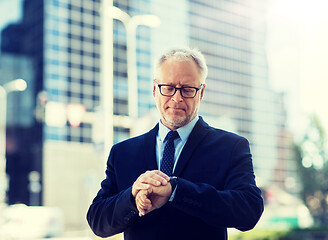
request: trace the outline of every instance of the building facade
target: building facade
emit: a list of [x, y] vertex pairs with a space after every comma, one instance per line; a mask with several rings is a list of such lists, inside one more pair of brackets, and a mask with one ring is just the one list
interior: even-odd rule
[[[286, 115], [280, 94], [273, 91], [270, 87], [265, 49], [266, 24], [265, 19], [266, 1], [256, 0], [241, 1], [209, 0], [154, 1], [146, 0], [114, 0], [112, 4], [132, 16], [146, 14], [156, 14], [161, 20], [161, 25], [157, 28], [139, 26], [136, 33], [137, 55], [138, 103], [138, 117], [142, 118], [150, 114], [155, 107], [152, 95], [152, 71], [154, 58], [168, 47], [186, 45], [199, 48], [205, 55], [209, 69], [209, 74], [206, 84], [206, 93], [200, 108], [200, 114], [213, 126], [233, 131], [248, 138], [253, 152], [254, 166], [260, 185], [264, 186], [277, 182], [283, 185], [286, 178], [295, 176], [295, 171], [290, 161], [284, 141], [278, 141], [286, 135]], [[68, 221], [74, 224], [83, 225], [79, 210], [87, 207], [102, 177], [106, 159], [100, 154], [103, 149], [95, 143], [94, 129], [102, 129], [101, 123], [95, 121], [100, 103], [100, 77], [101, 43], [100, 9], [102, 5], [100, 0], [24, 0], [22, 22], [7, 27], [2, 33], [2, 39], [12, 39], [16, 36], [22, 36], [23, 40], [14, 47], [9, 43], [1, 46], [3, 52], [25, 54], [31, 57], [36, 64], [36, 70], [34, 94], [41, 112], [37, 125], [42, 134], [38, 140], [42, 145], [42, 164], [38, 171], [42, 172], [44, 204], [61, 206], [69, 214]], [[122, 22], [114, 19], [113, 32], [113, 81], [114, 143], [128, 138], [139, 126], [136, 122], [132, 122], [128, 115], [127, 45], [126, 30]], [[83, 105], [90, 119], [83, 118], [78, 128], [70, 125], [65, 114], [67, 104]], [[72, 200], [69, 204], [56, 196], [71, 196]], [[57, 120], [47, 123], [47, 113]], [[47, 105], [57, 107], [47, 109]], [[74, 171], [74, 179], [70, 176]], [[278, 166], [280, 174], [276, 172]], [[282, 149], [286, 150], [282, 155]]]

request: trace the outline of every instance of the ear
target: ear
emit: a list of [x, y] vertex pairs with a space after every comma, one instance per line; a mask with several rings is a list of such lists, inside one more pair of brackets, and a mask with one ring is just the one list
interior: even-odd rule
[[200, 102], [203, 98], [203, 97], [206, 85], [204, 84], [203, 83], [202, 89], [199, 91], [201, 91], [200, 94]]
[[156, 87], [154, 80], [153, 81], [153, 97], [155, 97]]

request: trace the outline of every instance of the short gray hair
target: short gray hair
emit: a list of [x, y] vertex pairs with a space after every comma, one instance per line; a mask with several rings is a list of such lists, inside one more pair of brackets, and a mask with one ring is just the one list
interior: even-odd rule
[[179, 61], [190, 61], [192, 58], [196, 64], [200, 72], [200, 80], [202, 84], [205, 83], [208, 73], [208, 69], [204, 55], [197, 49], [195, 48], [192, 49], [187, 47], [181, 47], [177, 48], [172, 48], [165, 51], [155, 62], [154, 76], [156, 77], [157, 73], [157, 72], [161, 67], [164, 62], [168, 60]]

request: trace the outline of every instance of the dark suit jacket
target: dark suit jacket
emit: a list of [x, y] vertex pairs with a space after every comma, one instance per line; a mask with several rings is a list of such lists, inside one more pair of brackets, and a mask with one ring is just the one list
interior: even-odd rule
[[96, 235], [106, 237], [123, 232], [126, 240], [151, 240], [184, 239], [188, 240], [195, 239], [227, 239], [227, 227], [233, 227], [243, 231], [252, 229], [259, 219], [263, 211], [263, 202], [260, 189], [256, 186], [251, 157], [248, 141], [244, 138], [232, 133], [210, 127], [200, 118], [196, 124], [181, 154], [173, 175], [178, 177], [178, 183], [176, 193], [173, 201], [166, 204], [162, 207], [142, 217], [138, 217], [138, 212], [131, 192], [134, 181], [143, 173], [148, 170], [158, 169], [156, 161], [156, 137], [158, 130], [158, 125], [146, 134], [124, 141], [113, 146], [107, 163], [106, 178], [101, 184], [101, 188], [89, 209], [87, 216], [88, 223]]

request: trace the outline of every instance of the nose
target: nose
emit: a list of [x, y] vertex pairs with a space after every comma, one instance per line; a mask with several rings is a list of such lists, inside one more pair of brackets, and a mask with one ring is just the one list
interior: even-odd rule
[[171, 97], [172, 100], [176, 102], [180, 102], [183, 101], [183, 98], [181, 94], [181, 89], [178, 89], [175, 94]]

